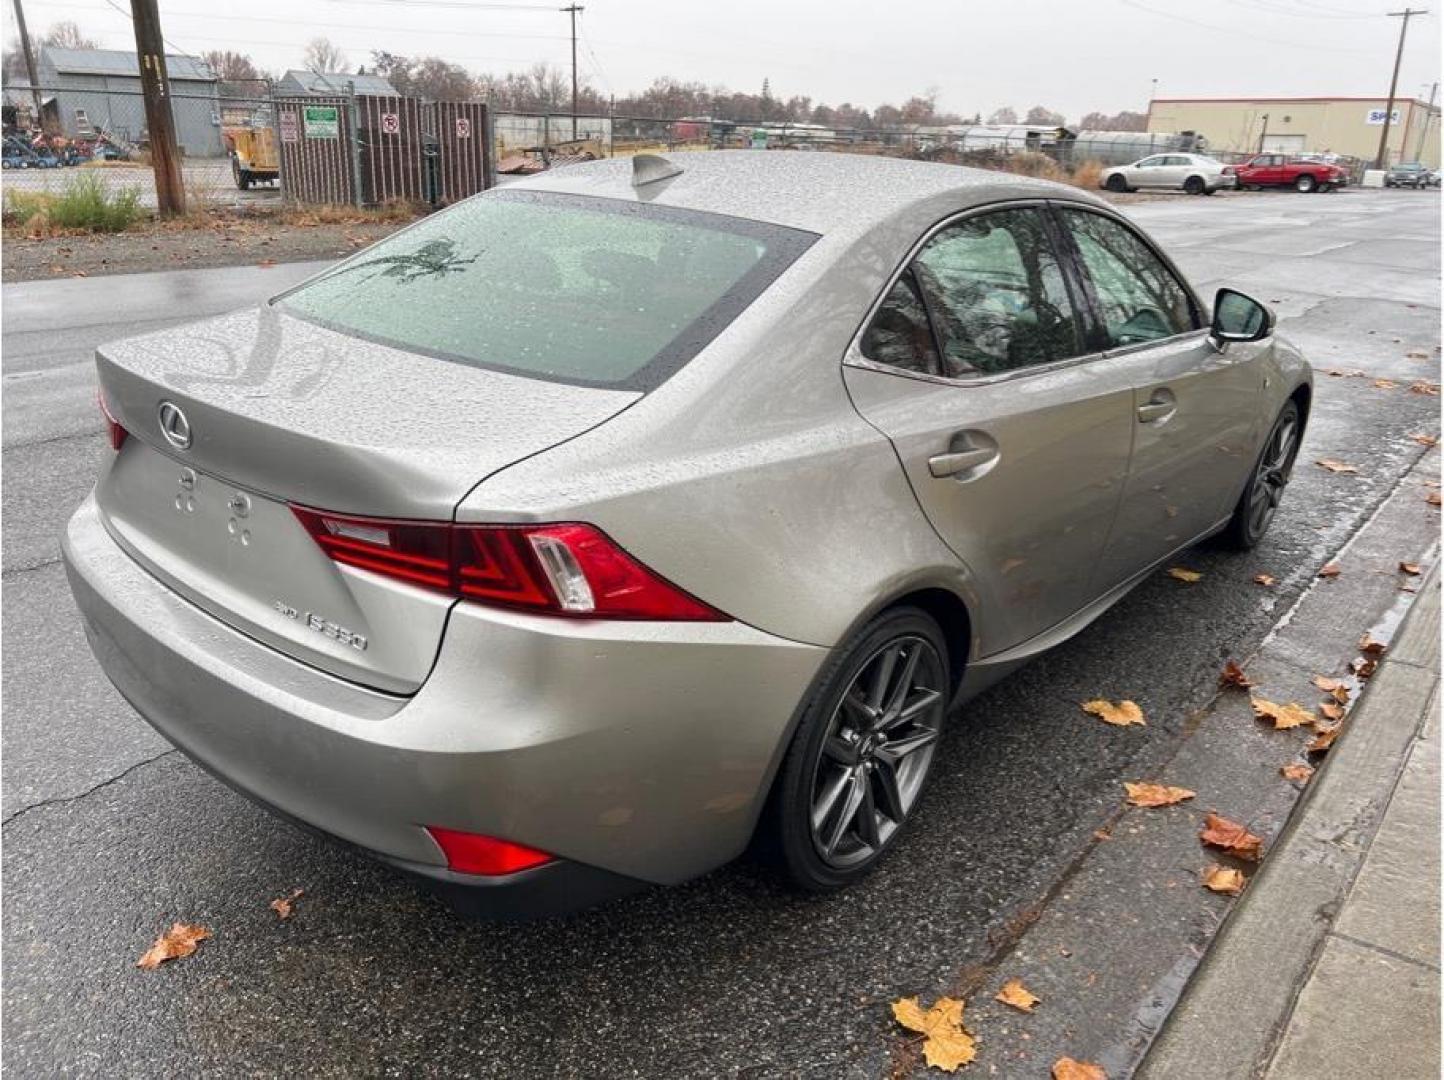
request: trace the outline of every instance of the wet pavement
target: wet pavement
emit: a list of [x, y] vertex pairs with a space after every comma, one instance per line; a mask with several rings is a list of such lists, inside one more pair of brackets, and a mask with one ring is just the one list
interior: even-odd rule
[[[1274, 700], [1307, 700], [1309, 672], [1340, 674], [1360, 633], [1385, 621], [1400, 599], [1396, 562], [1429, 559], [1439, 523], [1421, 485], [1438, 463], [1410, 434], [1438, 434], [1439, 398], [1409, 392], [1413, 380], [1439, 381], [1439, 196], [1433, 192], [1356, 192], [1159, 201], [1126, 208], [1165, 245], [1206, 296], [1225, 281], [1266, 300], [1320, 369], [1368, 372], [1369, 378], [1319, 375], [1314, 414], [1295, 479], [1265, 544], [1245, 557], [1205, 546], [1177, 560], [1205, 576], [1190, 586], [1159, 573], [1075, 639], [1035, 662], [953, 717], [925, 803], [897, 852], [861, 887], [821, 901], [787, 894], [763, 868], [745, 860], [682, 888], [652, 891], [570, 919], [517, 927], [464, 923], [383, 868], [275, 821], [171, 751], [110, 689], [89, 655], [58, 562], [58, 533], [104, 450], [88, 358], [98, 341], [223, 309], [273, 292], [313, 268], [288, 265], [4, 287], [4, 1066], [18, 1075], [74, 1075], [883, 1076], [922, 1070], [918, 1046], [892, 1022], [887, 1003], [903, 995], [963, 994], [987, 1075], [1041, 1077], [1059, 1054], [1104, 1062], [1115, 1080], [1135, 1064], [1228, 909], [1229, 899], [1199, 889], [1198, 817], [1215, 808], [1271, 840], [1299, 794], [1276, 774], [1304, 740], [1255, 725], [1243, 697], [1215, 694], [1223, 661], [1251, 658], [1284, 620], [1253, 673]], [[133, 965], [158, 932], [178, 918], [212, 930], [196, 956], [148, 973]], [[1200, 792], [1194, 803], [1162, 811], [1122, 810], [1121, 780], [1179, 782]], [[1100, 696], [1137, 700], [1149, 724], [1117, 730], [1083, 715], [1077, 703]], [[990, 1002], [999, 983], [1017, 975], [1045, 1001], [1029, 1016]], [[285, 923], [266, 905], [297, 887], [306, 891]], [[1311, 463], [1326, 456], [1356, 464], [1358, 475], [1334, 475]], [[1335, 558], [1346, 572], [1321, 583], [1316, 569]]]

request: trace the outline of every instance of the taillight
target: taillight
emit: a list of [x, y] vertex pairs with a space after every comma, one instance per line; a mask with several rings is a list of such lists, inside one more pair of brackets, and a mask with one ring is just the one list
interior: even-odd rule
[[493, 837], [434, 826], [426, 826], [427, 831], [443, 851], [449, 869], [463, 873], [496, 876], [515, 873], [553, 861], [553, 856], [534, 848]]
[[729, 617], [679, 589], [637, 561], [596, 527], [581, 523], [533, 525], [472, 525], [358, 517], [292, 506], [293, 512], [324, 551], [336, 562], [365, 569], [400, 581], [482, 603], [564, 616], [663, 621], [729, 621]]
[[114, 451], [119, 451], [124, 442], [127, 435], [126, 430], [112, 414], [102, 393], [97, 390], [97, 402], [105, 420], [109, 442]]
[[1225, 165], [1221, 171], [1223, 175], [1236, 175], [1236, 168], [1231, 165]]

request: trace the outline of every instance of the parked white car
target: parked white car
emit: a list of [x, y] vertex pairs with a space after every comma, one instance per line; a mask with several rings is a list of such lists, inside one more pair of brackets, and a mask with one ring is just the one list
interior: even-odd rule
[[1131, 191], [1141, 188], [1162, 188], [1183, 191], [1190, 194], [1212, 194], [1220, 188], [1231, 188], [1235, 186], [1235, 177], [1226, 171], [1223, 163], [1207, 156], [1189, 153], [1154, 154], [1131, 164], [1105, 169], [1100, 178], [1100, 185], [1108, 190], [1118, 192]]

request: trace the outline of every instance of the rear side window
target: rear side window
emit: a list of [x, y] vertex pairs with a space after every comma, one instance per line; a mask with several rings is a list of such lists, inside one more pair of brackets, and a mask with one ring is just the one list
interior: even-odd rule
[[319, 278], [277, 298], [282, 310], [339, 331], [455, 362], [581, 385], [644, 390], [653, 388], [699, 352], [816, 240], [815, 234], [748, 220], [626, 201], [518, 191], [499, 191], [471, 199], [370, 247]]
[[868, 359], [896, 368], [927, 374], [940, 374], [941, 370], [935, 341], [926, 308], [919, 292], [913, 272], [910, 268], [895, 283], [865, 333], [861, 344], [862, 352]]
[[1109, 217], [1090, 212], [1065, 209], [1060, 213], [1077, 247], [1085, 271], [1092, 284], [1106, 335], [1105, 347], [1122, 347], [1170, 337], [1196, 328], [1193, 306], [1186, 290], [1162, 260], [1129, 228]]

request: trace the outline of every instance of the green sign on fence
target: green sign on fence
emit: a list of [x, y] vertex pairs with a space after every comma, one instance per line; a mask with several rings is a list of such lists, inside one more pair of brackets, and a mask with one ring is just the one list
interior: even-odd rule
[[334, 139], [339, 137], [338, 107], [334, 106], [316, 106], [308, 105], [303, 107], [304, 130], [306, 138], [321, 138]]

